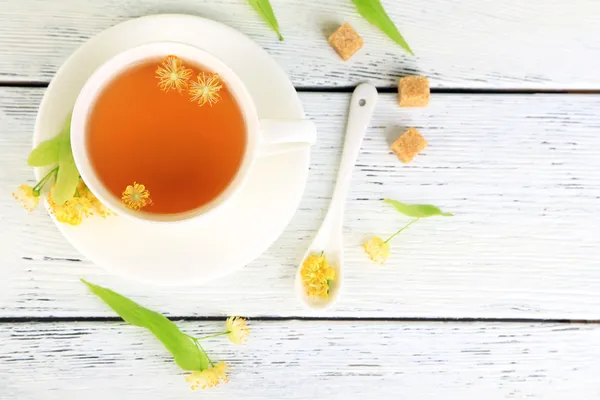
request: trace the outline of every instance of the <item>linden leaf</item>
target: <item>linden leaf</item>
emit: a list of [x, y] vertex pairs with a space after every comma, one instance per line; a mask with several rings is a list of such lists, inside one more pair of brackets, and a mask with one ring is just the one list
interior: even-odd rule
[[61, 135], [60, 146], [58, 161], [59, 170], [58, 171], [56, 183], [52, 190], [52, 200], [58, 205], [63, 204], [74, 196], [79, 180], [79, 174], [72, 153], [70, 137], [70, 119], [64, 131]]
[[262, 17], [278, 35], [280, 41], [283, 41], [284, 39], [279, 30], [279, 25], [269, 0], [248, 0], [250, 4]]
[[390, 37], [395, 42], [412, 55], [414, 54], [406, 41], [400, 33], [395, 25], [385, 11], [379, 0], [352, 0], [356, 7], [360, 15], [370, 23], [376, 26]]
[[28, 166], [35, 167], [41, 167], [56, 163], [58, 162], [61, 145], [61, 143], [66, 133], [63, 132], [51, 139], [43, 142], [30, 152], [27, 162]]
[[109, 289], [98, 286], [81, 279], [81, 282], [87, 285], [90, 290], [99, 297], [125, 321], [133, 325], [147, 329], [160, 341], [173, 356], [175, 361], [183, 370], [190, 371], [201, 371], [209, 368], [209, 361], [205, 352], [201, 350], [190, 337], [180, 331], [177, 325], [161, 314], [155, 312], [143, 307], [131, 300]]
[[438, 207], [432, 205], [422, 204], [408, 204], [402, 203], [398, 201], [390, 199], [384, 199], [383, 202], [391, 205], [398, 211], [403, 214], [410, 217], [419, 218], [425, 218], [435, 216], [454, 216], [450, 213], [445, 213], [441, 211]]

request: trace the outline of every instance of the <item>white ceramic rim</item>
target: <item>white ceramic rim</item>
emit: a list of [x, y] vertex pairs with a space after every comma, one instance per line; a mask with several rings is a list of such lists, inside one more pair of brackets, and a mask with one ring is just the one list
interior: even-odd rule
[[[76, 100], [71, 120], [71, 143], [74, 159], [81, 176], [86, 184], [99, 200], [118, 215], [144, 221], [167, 223], [181, 222], [205, 216], [221, 207], [240, 191], [256, 158], [260, 132], [258, 117], [254, 103], [240, 78], [222, 61], [207, 51], [190, 45], [174, 42], [156, 42], [135, 47], [121, 53], [108, 60], [95, 71], [85, 84]], [[106, 189], [96, 174], [88, 156], [87, 135], [87, 122], [99, 95], [116, 77], [131, 67], [152, 60], [160, 60], [169, 55], [176, 55], [186, 62], [198, 65], [218, 74], [236, 100], [244, 118], [246, 133], [246, 143], [244, 155], [234, 178], [220, 195], [195, 210], [174, 214], [160, 214], [128, 209], [111, 193]]]

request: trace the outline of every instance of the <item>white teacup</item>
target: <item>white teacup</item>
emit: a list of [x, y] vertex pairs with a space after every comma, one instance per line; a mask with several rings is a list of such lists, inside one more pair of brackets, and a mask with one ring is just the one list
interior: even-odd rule
[[[171, 42], [158, 42], [139, 46], [128, 50], [112, 58], [97, 69], [88, 80], [79, 94], [74, 107], [71, 124], [71, 143], [74, 158], [81, 176], [89, 188], [100, 201], [117, 214], [140, 220], [160, 222], [174, 222], [190, 220], [207, 215], [222, 207], [238, 193], [246, 181], [257, 158], [297, 149], [302, 146], [311, 146], [316, 141], [316, 127], [310, 120], [269, 120], [259, 119], [254, 103], [244, 84], [238, 76], [218, 58], [204, 50], [186, 44]], [[194, 210], [177, 214], [158, 214], [129, 210], [112, 194], [105, 188], [92, 167], [88, 154], [87, 139], [87, 121], [98, 97], [107, 84], [124, 71], [139, 63], [165, 57], [169, 55], [175, 55], [187, 61], [204, 67], [218, 74], [236, 100], [245, 121], [246, 131], [246, 148], [238, 172], [225, 190], [210, 202]]]

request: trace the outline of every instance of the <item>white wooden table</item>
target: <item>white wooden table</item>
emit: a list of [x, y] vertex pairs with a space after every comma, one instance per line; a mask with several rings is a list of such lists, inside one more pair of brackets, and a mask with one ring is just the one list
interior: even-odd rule
[[[271, 0], [286, 39], [281, 43], [244, 0], [0, 0], [0, 399], [192, 399], [182, 375], [162, 346], [144, 331], [124, 324], [79, 282], [80, 276], [114, 289], [181, 322], [182, 329], [198, 334], [219, 328], [228, 314], [251, 317], [252, 340], [244, 347], [213, 339], [206, 346], [216, 358], [232, 365], [230, 384], [194, 395], [198, 398], [257, 399], [351, 398], [460, 399], [538, 398], [543, 399], [596, 399], [600, 397], [600, 72], [600, 2], [596, 0], [560, 0], [382, 1], [418, 56], [408, 57], [386, 37], [358, 17], [350, 0]], [[109, 275], [74, 251], [43, 212], [27, 215], [9, 195], [21, 182], [33, 182], [32, 172], [26, 165], [36, 111], [47, 84], [61, 64], [82, 43], [105, 28], [134, 17], [166, 12], [191, 13], [224, 22], [255, 39], [282, 65], [299, 91], [308, 116], [318, 124], [319, 140], [313, 151], [309, 182], [300, 207], [284, 235], [262, 256], [237, 274], [198, 288], [158, 288], [134, 284]], [[318, 317], [310, 316], [293, 298], [294, 269], [321, 221], [330, 198], [341, 151], [349, 92], [358, 82], [371, 81], [380, 88], [380, 100], [357, 163], [345, 227], [347, 267], [345, 294], [336, 308]], [[418, 223], [393, 243], [393, 254], [385, 266], [370, 265], [359, 245], [369, 234], [391, 234], [404, 221], [379, 202], [384, 197], [439, 205], [457, 216]], [[399, 75], [424, 74], [431, 78], [433, 93], [430, 108], [409, 110], [396, 107], [395, 85]], [[349, 21], [364, 36], [365, 48], [348, 64], [339, 60], [324, 37], [342, 21]], [[416, 126], [429, 139], [430, 147], [409, 166], [402, 166], [388, 150], [388, 143], [408, 126]]]

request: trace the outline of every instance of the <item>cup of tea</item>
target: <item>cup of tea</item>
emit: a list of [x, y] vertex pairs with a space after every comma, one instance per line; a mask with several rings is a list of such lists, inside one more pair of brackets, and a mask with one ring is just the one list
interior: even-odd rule
[[[239, 193], [259, 158], [312, 145], [316, 139], [316, 127], [310, 120], [260, 120], [252, 98], [241, 79], [219, 59], [205, 50], [181, 43], [161, 42], [142, 45], [119, 54], [100, 66], [86, 82], [75, 103], [71, 123], [71, 144], [74, 158], [82, 179], [98, 199], [117, 214], [138, 220], [168, 223], [192, 220], [211, 214], [228, 203]], [[122, 201], [123, 192], [134, 183], [143, 184], [150, 195], [151, 204], [136, 210]]]

